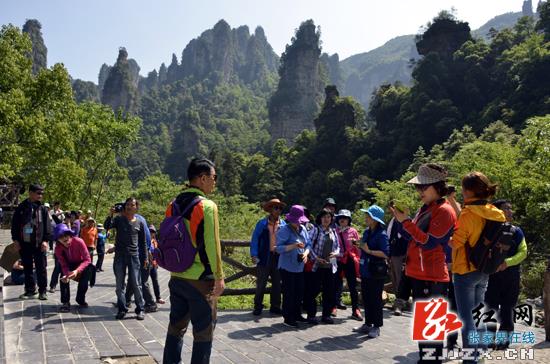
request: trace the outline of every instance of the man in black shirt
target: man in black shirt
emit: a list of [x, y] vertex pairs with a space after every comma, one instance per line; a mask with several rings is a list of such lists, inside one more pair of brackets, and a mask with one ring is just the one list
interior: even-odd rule
[[[12, 240], [16, 243], [16, 247], [20, 252], [21, 257], [25, 273], [25, 293], [20, 296], [21, 299], [32, 299], [37, 297], [41, 300], [47, 300], [47, 295], [46, 291], [47, 287], [46, 254], [51, 233], [51, 220], [46, 208], [42, 204], [44, 189], [40, 184], [31, 184], [29, 188], [29, 197], [18, 206], [15, 211], [13, 217], [11, 230]], [[38, 286], [38, 293], [36, 290], [35, 280], [33, 274], [33, 265], [36, 269], [36, 275]]]
[[125, 282], [126, 270], [128, 270], [128, 284], [131, 288], [135, 298], [137, 319], [144, 320], [144, 302], [142, 288], [140, 269], [140, 262], [139, 255], [147, 256], [147, 248], [145, 236], [145, 230], [147, 227], [135, 216], [138, 206], [137, 200], [133, 198], [128, 198], [124, 204], [124, 208], [121, 215], [113, 217], [115, 211], [112, 207], [110, 215], [106, 220], [104, 225], [107, 230], [116, 229], [116, 233], [115, 246], [107, 252], [115, 251], [114, 264], [118, 312], [116, 316], [117, 319], [123, 319], [127, 311], [125, 292]]

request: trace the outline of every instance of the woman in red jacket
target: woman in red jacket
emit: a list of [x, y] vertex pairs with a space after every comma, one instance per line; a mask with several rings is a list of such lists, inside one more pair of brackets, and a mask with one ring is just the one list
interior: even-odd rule
[[72, 230], [64, 224], [58, 224], [55, 229], [55, 237], [58, 243], [55, 248], [55, 255], [61, 267], [62, 277], [60, 281], [61, 305], [60, 312], [70, 312], [70, 280], [78, 281], [78, 288], [76, 297], [76, 301], [80, 307], [88, 307], [85, 298], [91, 273], [91, 259], [86, 245], [83, 240], [75, 236]]
[[[448, 243], [453, 233], [457, 219], [455, 211], [444, 197], [447, 193], [447, 187], [446, 183], [447, 173], [445, 169], [439, 165], [430, 163], [419, 166], [418, 175], [407, 182], [414, 185], [419, 197], [424, 204], [413, 219], [409, 218], [406, 212], [401, 211], [394, 207], [390, 208], [396, 219], [402, 224], [401, 234], [409, 239], [405, 268], [405, 273], [411, 280], [413, 295], [413, 299], [423, 299], [431, 297], [439, 297], [447, 295], [448, 284], [450, 279], [446, 261], [450, 251]], [[420, 362], [441, 363], [443, 343], [419, 342]], [[439, 360], [424, 359], [424, 348], [436, 349], [434, 355], [438, 356]]]

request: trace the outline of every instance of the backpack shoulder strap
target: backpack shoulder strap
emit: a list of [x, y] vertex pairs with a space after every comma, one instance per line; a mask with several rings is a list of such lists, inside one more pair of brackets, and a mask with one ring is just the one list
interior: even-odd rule
[[175, 199], [172, 202], [172, 216], [184, 216], [201, 201], [204, 199], [202, 196], [196, 196], [180, 213], [180, 208], [178, 204]]

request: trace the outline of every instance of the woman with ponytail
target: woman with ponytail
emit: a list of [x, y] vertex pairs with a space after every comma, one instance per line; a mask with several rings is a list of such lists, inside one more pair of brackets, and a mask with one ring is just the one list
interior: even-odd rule
[[[479, 337], [483, 337], [485, 327], [476, 328], [472, 311], [483, 301], [487, 287], [489, 276], [477, 270], [470, 261], [468, 255], [468, 247], [475, 246], [481, 235], [487, 220], [502, 222], [506, 220], [504, 213], [488, 202], [496, 193], [497, 185], [492, 183], [485, 175], [479, 172], [472, 172], [462, 178], [462, 193], [464, 201], [464, 207], [459, 216], [456, 229], [450, 242], [452, 249], [452, 265], [454, 292], [456, 300], [458, 315], [463, 324], [462, 329], [463, 348], [477, 348], [477, 342], [471, 343], [472, 333], [478, 331]], [[477, 363], [477, 350], [473, 360], [464, 360], [463, 363]]]

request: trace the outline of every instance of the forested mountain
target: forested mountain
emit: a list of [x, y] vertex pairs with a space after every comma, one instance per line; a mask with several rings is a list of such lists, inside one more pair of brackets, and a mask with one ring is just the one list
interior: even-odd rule
[[[412, 71], [411, 60], [417, 60], [419, 56], [415, 44], [415, 35], [403, 35], [390, 40], [383, 45], [368, 52], [357, 54], [342, 60], [340, 63], [344, 77], [342, 93], [353, 97], [358, 100], [367, 110], [370, 104], [373, 92], [381, 85], [385, 83], [393, 83], [397, 81], [405, 85], [410, 85], [412, 80], [411, 75]], [[522, 12], [512, 12], [496, 16], [476, 30], [472, 31], [472, 36], [490, 41], [490, 33], [513, 27], [517, 20], [523, 16], [537, 16], [533, 13], [531, 0], [525, 0]]]

